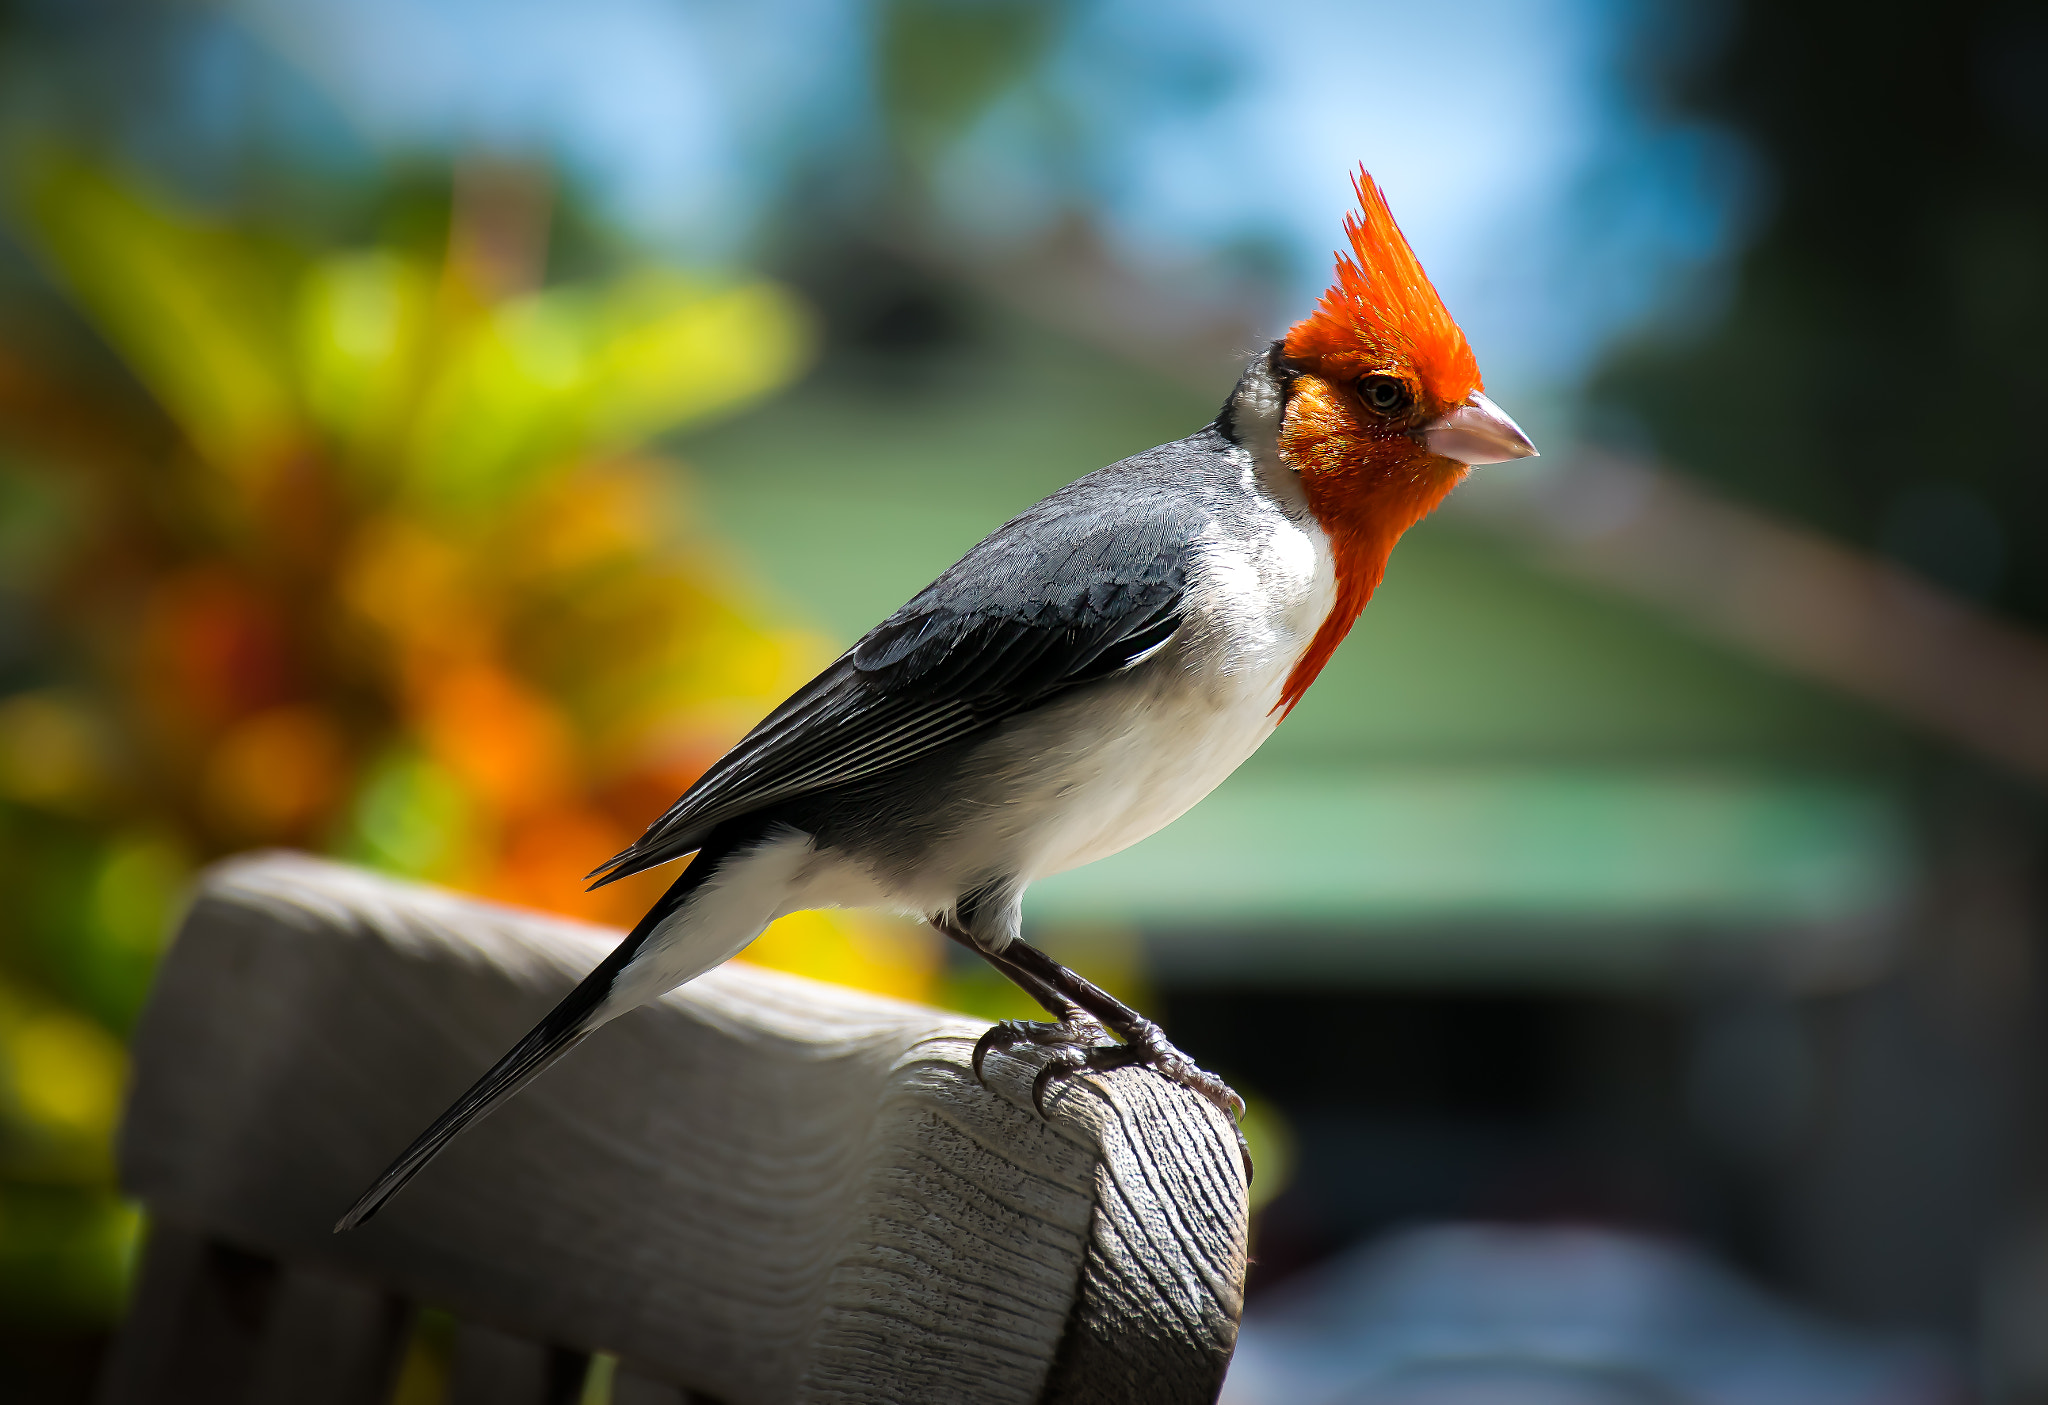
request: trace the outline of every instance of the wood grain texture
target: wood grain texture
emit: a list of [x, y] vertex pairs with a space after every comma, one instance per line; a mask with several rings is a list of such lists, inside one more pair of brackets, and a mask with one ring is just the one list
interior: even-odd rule
[[124, 1184], [158, 1216], [295, 1266], [336, 1273], [526, 1339], [617, 1353], [635, 1373], [728, 1402], [1205, 1401], [1213, 1397], [1232, 1343], [1244, 1262], [1244, 1186], [1228, 1124], [1202, 1101], [1138, 1069], [1062, 1085], [1042, 1119], [1028, 1105], [1032, 1060], [992, 1057], [985, 1089], [967, 1067], [978, 1026], [942, 1012], [731, 964], [610, 1025], [457, 1143], [369, 1226], [334, 1237], [331, 1222], [393, 1155], [607, 951], [618, 933], [474, 902], [295, 855], [238, 859], [210, 872], [165, 964], [136, 1039], [136, 1080], [120, 1144]]
[[[1229, 1126], [1213, 1107], [1144, 1070], [1122, 1069], [1098, 1077], [1071, 1105], [1056, 1108], [1093, 1132], [1101, 1151], [1096, 1170], [1096, 1205], [1078, 1300], [1047, 1385], [1046, 1398], [1068, 1405], [1161, 1405], [1216, 1398], [1236, 1340], [1246, 1262], [1243, 1163]], [[1189, 1111], [1206, 1113], [1215, 1125], [1207, 1138], [1179, 1135]], [[1235, 1206], [1234, 1218], [1217, 1212]]]

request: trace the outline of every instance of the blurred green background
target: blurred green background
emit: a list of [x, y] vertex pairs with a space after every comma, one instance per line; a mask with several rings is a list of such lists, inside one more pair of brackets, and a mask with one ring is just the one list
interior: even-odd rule
[[[1401, 548], [1382, 593], [1307, 703], [1210, 803], [1128, 854], [1034, 889], [1027, 920], [1051, 949], [1163, 1017], [1174, 1037], [1249, 1093], [1263, 1174], [1253, 1299], [1393, 1226], [1445, 1221], [1592, 1222], [1689, 1241], [1809, 1311], [1927, 1345], [1957, 1392], [2048, 1400], [2048, 1199], [2041, 1176], [2042, 781], [2048, 778], [2048, 468], [2034, 422], [2048, 382], [2048, 12], [1981, 0], [1942, 13], [1818, 0], [1463, 0], [1427, 8], [1320, 0], [1254, 11], [1152, 0], [781, 0], [742, 11], [684, 1], [10, 1], [0, 8], [0, 877], [0, 1366], [30, 1398], [81, 1399], [121, 1304], [140, 1226], [112, 1174], [127, 1034], [194, 871], [249, 846], [298, 845], [512, 902], [629, 923], [657, 878], [583, 894], [579, 882], [779, 697], [1008, 515], [1076, 475], [1204, 424], [1246, 355], [1307, 308], [1326, 276], [1353, 165], [1370, 165], [1476, 348], [1491, 392], [1536, 435], [1543, 459], [1483, 472]], [[779, 923], [746, 959], [993, 1016], [1026, 1012], [1014, 993], [905, 923], [842, 913]]]

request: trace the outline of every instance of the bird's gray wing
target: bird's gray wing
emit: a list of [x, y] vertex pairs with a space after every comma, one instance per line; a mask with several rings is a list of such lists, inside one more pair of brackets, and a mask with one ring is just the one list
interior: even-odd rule
[[718, 823], [793, 797], [863, 780], [980, 732], [1082, 684], [1132, 665], [1166, 642], [1180, 623], [1188, 553], [1204, 519], [1196, 505], [1171, 493], [1136, 502], [1108, 470], [1065, 489], [998, 530], [767, 717], [706, 772], [637, 842], [593, 872], [600, 885], [692, 853]]

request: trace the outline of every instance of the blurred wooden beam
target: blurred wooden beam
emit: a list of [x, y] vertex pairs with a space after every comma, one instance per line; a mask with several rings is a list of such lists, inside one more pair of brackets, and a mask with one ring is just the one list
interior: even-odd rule
[[2048, 779], [2048, 640], [1999, 618], [1905, 570], [1740, 505], [1680, 475], [1641, 461], [1580, 449], [1553, 462], [1478, 471], [1449, 501], [1453, 518], [1514, 539], [1546, 570], [1634, 598], [1702, 633], [1787, 671], [1859, 697], [1977, 755], [2039, 781]]

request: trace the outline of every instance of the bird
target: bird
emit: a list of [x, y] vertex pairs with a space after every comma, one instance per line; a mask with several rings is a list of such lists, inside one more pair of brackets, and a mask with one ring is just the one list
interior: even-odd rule
[[1114, 854], [1180, 817], [1248, 758], [1301, 700], [1380, 584], [1396, 541], [1476, 466], [1534, 455], [1532, 441], [1485, 393], [1474, 353], [1397, 225], [1382, 190], [1360, 166], [1331, 283], [1307, 316], [1250, 358], [1215, 419], [1195, 433], [1081, 477], [998, 528], [751, 729], [632, 844], [588, 875], [596, 886], [690, 857], [671, 885], [608, 956], [403, 1152], [338, 1221], [337, 1233], [365, 1222], [466, 1127], [501, 1104], [602, 1025], [727, 961], [783, 914], [820, 907], [878, 907], [916, 916], [983, 957], [1054, 1017], [993, 1025], [973, 1052], [977, 1076], [989, 1050], [1035, 1044], [1048, 1052], [1033, 1099], [1051, 1078], [1140, 1064], [1241, 1116], [1237, 1095], [1171, 1044], [1159, 1027], [1022, 937], [1022, 897], [1032, 881]]

